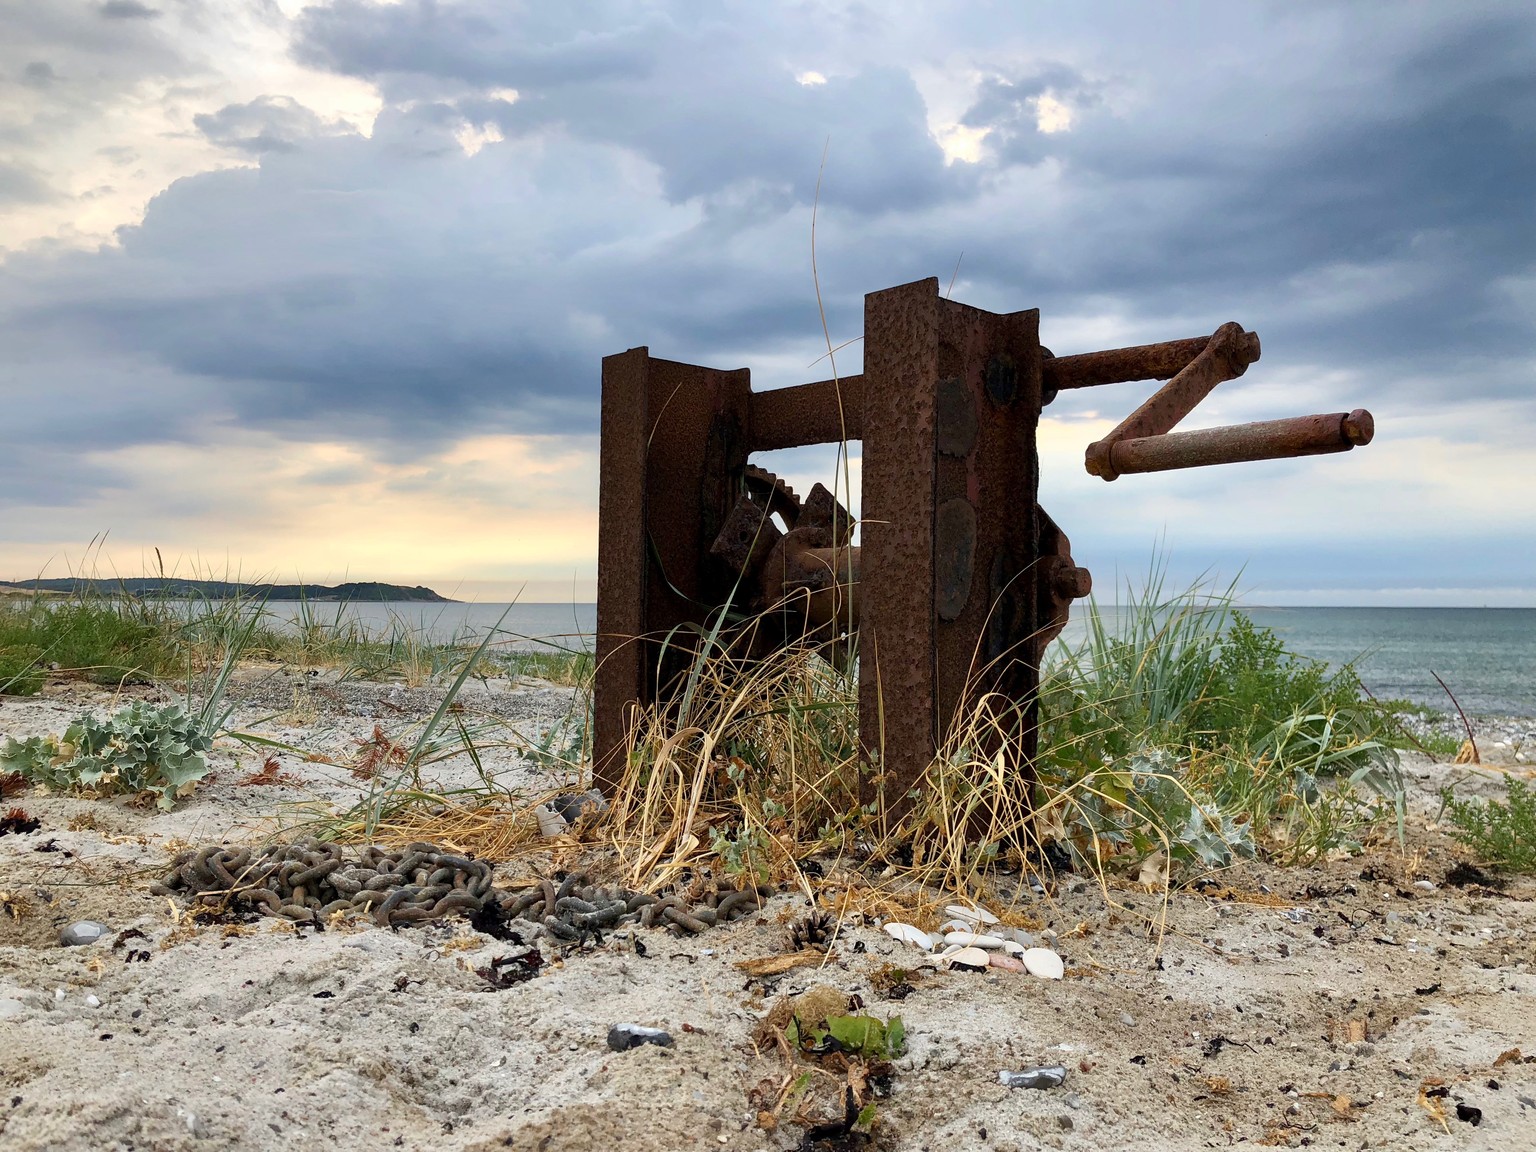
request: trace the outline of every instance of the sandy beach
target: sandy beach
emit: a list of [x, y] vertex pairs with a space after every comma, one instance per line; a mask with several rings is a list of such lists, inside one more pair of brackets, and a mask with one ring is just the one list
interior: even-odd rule
[[[179, 848], [259, 842], [279, 807], [307, 800], [346, 806], [364, 787], [341, 766], [281, 755], [282, 785], [242, 785], [262, 756], [227, 740], [212, 754], [216, 773], [168, 813], [129, 802], [7, 792], [41, 827], [0, 837], [0, 1145], [12, 1152], [77, 1149], [589, 1149], [795, 1149], [805, 1134], [787, 1115], [764, 1124], [795, 1070], [753, 1035], [777, 999], [825, 984], [881, 1018], [900, 1015], [908, 1037], [867, 1146], [894, 1149], [1196, 1149], [1240, 1143], [1295, 1147], [1507, 1149], [1536, 1146], [1536, 883], [1499, 884], [1475, 870], [1434, 818], [1447, 780], [1474, 794], [1524, 765], [1456, 767], [1405, 757], [1411, 800], [1406, 851], [1387, 846], [1304, 869], [1245, 864], [1168, 898], [1142, 888], [1066, 875], [1044, 899], [1008, 876], [986, 906], [1054, 942], [1068, 969], [1061, 982], [1004, 972], [920, 971], [918, 952], [892, 940], [872, 916], [845, 916], [822, 965], [756, 978], [736, 965], [789, 951], [789, 925], [809, 910], [805, 893], [781, 892], [751, 917], [690, 937], [629, 925], [578, 948], [541, 938], [538, 976], [499, 990], [477, 971], [516, 949], [454, 917], [391, 930], [362, 920], [319, 929], [278, 920], [194, 925], [179, 902], [149, 891]], [[343, 763], [378, 723], [393, 732], [436, 707], [433, 690], [265, 675], [242, 685], [239, 723]], [[461, 701], [534, 737], [569, 711], [572, 691], [532, 681], [468, 684]], [[0, 702], [0, 732], [16, 737], [59, 732], [83, 709], [108, 710], [115, 697], [86, 685], [58, 684], [37, 697]], [[483, 766], [504, 782], [535, 791], [561, 784], [506, 748]], [[676, 1044], [612, 1052], [605, 1037], [621, 1021], [666, 1029]], [[1002, 1087], [997, 1072], [1059, 1063], [1067, 1080], [1045, 1091]], [[59, 930], [87, 918], [110, 928], [98, 944], [60, 947]], [[499, 887], [527, 882], [536, 859], [496, 867]], [[427, 769], [443, 786], [473, 776], [467, 761]], [[830, 873], [820, 897], [833, 903], [849, 878]], [[891, 1000], [890, 966], [914, 973]]]

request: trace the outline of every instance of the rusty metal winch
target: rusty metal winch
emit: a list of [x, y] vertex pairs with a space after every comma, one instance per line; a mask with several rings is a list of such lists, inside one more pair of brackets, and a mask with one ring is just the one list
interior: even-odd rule
[[[652, 358], [642, 346], [603, 361], [595, 756], [597, 783], [610, 792], [620, 775], [632, 709], [664, 697], [693, 655], [685, 638], [706, 629], [725, 606], [755, 620], [739, 641], [750, 659], [781, 645], [814, 644], [836, 657], [856, 638], [859, 661], [861, 742], [892, 796], [903, 797], [926, 768], [958, 711], [984, 693], [999, 693], [1032, 711], [1043, 651], [1067, 623], [1070, 603], [1091, 591], [1090, 573], [1073, 562], [1067, 537], [1038, 505], [1037, 426], [1042, 410], [1063, 390], [1139, 380], [1168, 381], [1109, 435], [1086, 448], [1086, 469], [1108, 481], [1133, 473], [1346, 451], [1371, 441], [1374, 422], [1364, 409], [1187, 432], [1171, 431], [1217, 384], [1241, 376], [1261, 354], [1257, 335], [1229, 322], [1210, 336], [1061, 357], [1040, 346], [1038, 309], [998, 315], [945, 299], [934, 277], [866, 295], [863, 374], [755, 393], [746, 370], [719, 370]], [[803, 498], [749, 460], [754, 452], [862, 440], [862, 545], [851, 544], [855, 523], [820, 483]], [[1019, 772], [1030, 772], [1035, 736], [1026, 730]]]

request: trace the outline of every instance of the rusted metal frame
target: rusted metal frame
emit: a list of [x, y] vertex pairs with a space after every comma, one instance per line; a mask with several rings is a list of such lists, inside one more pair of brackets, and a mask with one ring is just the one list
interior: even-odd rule
[[937, 368], [938, 280], [930, 279], [865, 295], [865, 326], [861, 568], [872, 575], [861, 592], [859, 731], [865, 759], [874, 770], [861, 781], [862, 805], [886, 797], [896, 802], [931, 760], [937, 740], [933, 543], [935, 512], [933, 465]]
[[649, 428], [646, 399], [649, 361], [648, 348], [640, 347], [602, 359], [596, 662], [593, 745], [595, 778], [610, 794], [623, 773], [629, 711], [634, 704], [648, 698], [644, 636], [648, 563], [645, 515], [646, 446]]
[[1201, 352], [1107, 436], [1087, 448], [1085, 456], [1087, 471], [1110, 481], [1117, 475], [1109, 459], [1109, 446], [1118, 441], [1162, 435], [1168, 432], [1220, 383], [1240, 376], [1261, 355], [1257, 334], [1244, 331], [1240, 325], [1230, 322], [1219, 327]]
[[599, 786], [612, 791], [623, 774], [625, 749], [634, 708], [654, 702], [687, 667], [693, 654], [679, 639], [691, 628], [700, 628], [730, 598], [736, 575], [708, 552], [707, 542], [716, 537], [738, 494], [748, 453], [749, 381], [746, 371], [723, 371], [652, 358], [641, 348], [604, 359], [601, 449], [597, 672], [594, 690], [594, 775]]
[[1116, 474], [1129, 474], [1350, 451], [1356, 446], [1369, 444], [1374, 434], [1374, 423], [1369, 411], [1361, 409], [1348, 413], [1320, 414], [1118, 441], [1110, 445], [1109, 465]]
[[853, 375], [779, 389], [751, 393], [749, 432], [753, 452], [863, 439], [864, 375]]
[[1038, 667], [1036, 637], [1061, 613], [1041, 584], [1059, 575], [1063, 588], [1087, 587], [1086, 574], [1072, 565], [1063, 538], [1051, 540], [1052, 564], [1040, 563], [1043, 515], [1034, 501], [1038, 483], [1037, 426], [1042, 400], [1037, 310], [998, 315], [939, 299], [936, 278], [866, 296], [863, 480], [864, 512], [860, 633], [860, 732], [867, 759], [878, 764], [879, 773], [864, 786], [864, 803], [883, 798], [882, 816], [896, 823], [910, 806], [912, 791], [954, 725], [986, 693], [1019, 704], [1020, 774], [1032, 771]]

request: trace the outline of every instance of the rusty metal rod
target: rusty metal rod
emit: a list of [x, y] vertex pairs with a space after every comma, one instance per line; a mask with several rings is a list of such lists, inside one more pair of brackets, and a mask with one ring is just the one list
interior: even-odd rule
[[753, 452], [863, 439], [864, 376], [857, 374], [849, 376], [751, 394], [749, 449]]
[[1088, 471], [1110, 481], [1121, 475], [1349, 451], [1373, 440], [1374, 422], [1370, 412], [1360, 409], [1347, 413], [1322, 414], [1130, 439], [1115, 442], [1101, 441], [1088, 446]]
[[1210, 342], [1210, 336], [1191, 338], [1045, 359], [1042, 366], [1043, 384], [1047, 391], [1075, 389], [1117, 383], [1152, 379], [1161, 380], [1172, 378], [1200, 354]]

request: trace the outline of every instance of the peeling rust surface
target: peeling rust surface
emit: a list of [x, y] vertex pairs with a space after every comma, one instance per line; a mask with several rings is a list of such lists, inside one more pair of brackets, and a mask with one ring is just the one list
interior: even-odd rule
[[978, 418], [974, 397], [962, 378], [957, 376], [941, 379], [938, 384], [936, 407], [938, 425], [937, 450], [947, 455], [959, 457], [967, 456], [974, 447], [978, 429]]
[[976, 556], [977, 512], [968, 501], [960, 497], [953, 497], [938, 506], [935, 519], [934, 556], [937, 613], [942, 621], [953, 621], [960, 616], [970, 598]]

